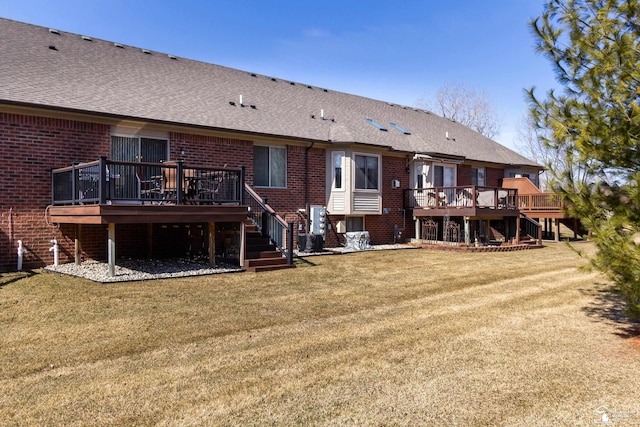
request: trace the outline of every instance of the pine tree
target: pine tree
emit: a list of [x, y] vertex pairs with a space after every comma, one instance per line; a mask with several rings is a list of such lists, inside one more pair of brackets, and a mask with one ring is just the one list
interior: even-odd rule
[[530, 23], [538, 50], [550, 60], [563, 91], [559, 95], [552, 91], [547, 92], [545, 99], [541, 100], [530, 90], [531, 112], [538, 126], [546, 131], [546, 145], [564, 154], [569, 168], [554, 175], [554, 188], [563, 197], [569, 215], [580, 219], [592, 232], [598, 251], [591, 261], [594, 266], [608, 275], [626, 297], [628, 313], [635, 317], [640, 317], [640, 26], [640, 6], [638, 0], [547, 0], [541, 16]]

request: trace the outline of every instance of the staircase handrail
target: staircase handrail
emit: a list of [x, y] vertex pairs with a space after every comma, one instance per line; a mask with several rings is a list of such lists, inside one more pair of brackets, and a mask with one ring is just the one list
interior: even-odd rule
[[537, 237], [538, 243], [540, 245], [542, 245], [542, 226], [539, 222], [534, 219], [529, 217], [521, 212], [520, 213], [520, 218], [525, 220], [528, 225], [525, 225], [525, 229], [530, 236], [534, 235], [528, 232], [527, 228], [533, 231], [534, 230]]
[[[281, 253], [285, 254], [289, 265], [293, 265], [293, 222], [287, 222], [268, 204], [266, 199], [264, 199], [249, 185], [245, 182], [244, 187], [245, 194], [250, 197], [244, 200], [249, 206], [248, 217], [262, 233], [266, 237], [279, 249]], [[259, 212], [254, 212], [255, 208], [259, 208]], [[283, 234], [286, 234], [286, 239], [283, 239]], [[260, 219], [257, 218], [258, 214]]]

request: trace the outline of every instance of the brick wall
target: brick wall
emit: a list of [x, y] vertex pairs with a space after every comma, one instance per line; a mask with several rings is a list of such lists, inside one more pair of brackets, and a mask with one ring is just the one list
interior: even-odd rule
[[501, 186], [504, 175], [504, 169], [491, 168], [487, 167], [486, 170], [486, 185], [490, 187], [497, 187]]
[[[410, 210], [405, 212], [404, 205], [403, 190], [409, 188], [410, 182], [410, 177], [406, 170], [406, 159], [382, 155], [382, 173], [381, 182], [383, 215], [369, 215], [365, 217], [365, 228], [370, 234], [371, 244], [391, 244], [394, 240], [394, 224], [398, 227], [402, 234], [400, 238], [402, 242], [413, 237], [413, 224]], [[337, 246], [337, 240], [334, 232], [328, 232], [327, 237], [327, 246]], [[330, 220], [334, 226], [338, 220], [344, 220], [345, 216], [331, 215]], [[398, 180], [400, 184], [399, 188], [392, 188], [391, 180]], [[344, 244], [344, 236], [340, 234], [340, 242]]]
[[[15, 270], [17, 257], [17, 241], [21, 239], [28, 251], [24, 256], [23, 268], [32, 268], [52, 263], [53, 258], [49, 249], [51, 239], [55, 238], [65, 243], [62, 230], [48, 225], [45, 219], [45, 211], [51, 200], [51, 170], [78, 162], [94, 160], [109, 152], [109, 125], [99, 124], [79, 121], [0, 113], [0, 180], [2, 187], [0, 194], [0, 267], [2, 271]], [[61, 262], [67, 262], [68, 248], [61, 255]]]
[[472, 165], [467, 165], [461, 164], [457, 166], [457, 185], [461, 186], [472, 185]]
[[[61, 247], [60, 259], [62, 263], [73, 261], [76, 225], [64, 224], [56, 227], [46, 223], [45, 212], [51, 200], [51, 170], [78, 162], [92, 161], [110, 153], [110, 125], [79, 121], [0, 113], [0, 182], [4, 183], [0, 196], [0, 267], [1, 271], [15, 270], [17, 241], [21, 239], [28, 250], [24, 257], [23, 269], [36, 268], [52, 263], [53, 257], [49, 249], [51, 239], [57, 239]], [[323, 148], [287, 145], [287, 188], [256, 188], [257, 192], [269, 202], [285, 220], [294, 222], [294, 230], [304, 226], [298, 211], [305, 207], [305, 154], [309, 156], [309, 204], [324, 205], [326, 201], [326, 152]], [[246, 183], [253, 184], [253, 142], [249, 140], [169, 132], [170, 159], [184, 158], [186, 164], [218, 167], [226, 164], [230, 167], [246, 166]], [[405, 227], [402, 238], [410, 238], [413, 230], [410, 217], [404, 218], [402, 189], [409, 187], [409, 176], [405, 170], [405, 159], [383, 156], [381, 180], [384, 214], [367, 216], [366, 227], [374, 243], [389, 243], [393, 241], [394, 224], [401, 228]], [[117, 225], [118, 256], [144, 256], [147, 252], [149, 227], [137, 225]], [[83, 258], [105, 259], [107, 227], [103, 225], [83, 225], [82, 230]], [[173, 227], [154, 230], [153, 235], [179, 233], [188, 237], [184, 242], [189, 248], [201, 246], [201, 238], [192, 233], [197, 225]], [[327, 233], [328, 245], [336, 245], [335, 234]], [[392, 188], [391, 180], [400, 180], [400, 188]]]

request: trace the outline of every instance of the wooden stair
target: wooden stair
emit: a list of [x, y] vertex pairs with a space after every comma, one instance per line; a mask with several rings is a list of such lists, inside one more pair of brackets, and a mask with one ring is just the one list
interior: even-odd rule
[[246, 237], [246, 247], [247, 245], [244, 270], [251, 272], [259, 272], [276, 270], [290, 268], [294, 268], [296, 265], [287, 265], [287, 259], [278, 250], [275, 245], [271, 244], [268, 238], [263, 236], [257, 228], [250, 220], [245, 223]]

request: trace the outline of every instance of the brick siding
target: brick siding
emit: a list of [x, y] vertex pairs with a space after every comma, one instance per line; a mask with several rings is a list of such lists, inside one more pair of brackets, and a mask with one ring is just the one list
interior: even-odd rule
[[[23, 268], [28, 269], [52, 263], [53, 258], [49, 250], [50, 240], [56, 238], [62, 243], [66, 243], [62, 229], [48, 225], [45, 219], [45, 211], [51, 200], [51, 169], [68, 166], [75, 162], [95, 160], [102, 154], [108, 153], [110, 126], [87, 122], [4, 113], [0, 113], [0, 180], [2, 187], [0, 194], [0, 267], [2, 271], [15, 270], [16, 266], [18, 240], [22, 240], [28, 252], [24, 254]], [[64, 250], [60, 255], [61, 262], [66, 262], [70, 253], [65, 245]]]

